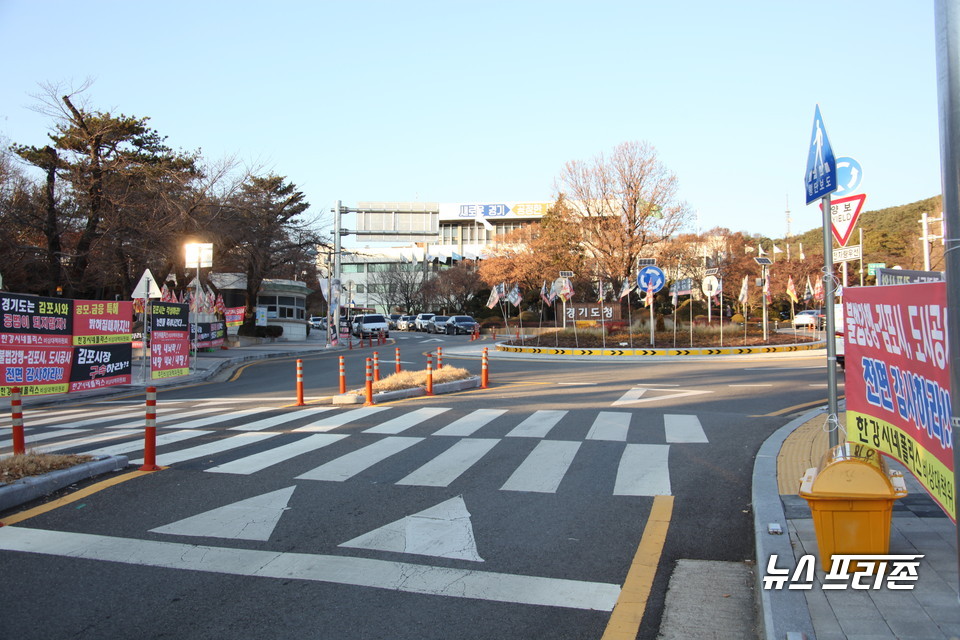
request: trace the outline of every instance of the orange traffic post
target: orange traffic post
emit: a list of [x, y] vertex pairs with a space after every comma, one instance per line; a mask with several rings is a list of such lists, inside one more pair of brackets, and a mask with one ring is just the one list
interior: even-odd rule
[[366, 358], [365, 369], [365, 392], [366, 400], [364, 406], [371, 406], [374, 404], [373, 399], [373, 383], [372, 364], [370, 358]]
[[432, 357], [428, 355], [427, 357], [426, 378], [426, 395], [429, 396], [435, 395], [433, 393], [433, 386], [432, 363]]
[[481, 386], [482, 389], [487, 389], [489, 380], [488, 365], [488, 348], [484, 346], [482, 354]]
[[437, 349], [437, 370], [442, 369], [443, 365], [442, 358], [442, 347], [438, 346]]
[[138, 469], [141, 471], [155, 471], [160, 469], [156, 462], [156, 387], [146, 387], [146, 402], [145, 423], [144, 446], [144, 457], [142, 466]]
[[301, 359], [296, 359], [296, 383], [297, 399], [296, 406], [305, 406], [304, 398], [303, 377], [303, 365]]
[[377, 383], [380, 379], [380, 371], [378, 351], [373, 351], [373, 381]]
[[401, 370], [400, 348], [396, 346], [395, 351], [395, 372], [400, 374]]
[[13, 455], [24, 455], [26, 452], [22, 408], [22, 392], [20, 387], [13, 387], [11, 390], [11, 406], [13, 449]]
[[339, 356], [339, 393], [343, 394], [346, 393], [345, 363], [345, 356]]

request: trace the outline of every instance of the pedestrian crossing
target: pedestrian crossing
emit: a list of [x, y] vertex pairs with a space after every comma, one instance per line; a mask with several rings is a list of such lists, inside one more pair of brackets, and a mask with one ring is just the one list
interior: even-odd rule
[[[612, 455], [610, 468], [617, 468], [611, 485], [599, 489], [610, 496], [670, 495], [671, 489], [669, 461], [671, 447], [710, 443], [697, 415], [659, 414], [634, 410], [604, 411], [479, 409], [463, 412], [447, 407], [419, 407], [376, 406], [347, 409], [309, 406], [292, 409], [271, 407], [245, 408], [208, 406], [201, 409], [186, 407], [166, 409], [159, 420], [156, 440], [157, 464], [163, 467], [191, 462], [214, 474], [251, 475], [296, 460], [297, 480], [343, 483], [362, 475], [366, 478], [389, 472], [389, 481], [399, 486], [448, 487], [472, 472], [485, 471], [490, 464], [505, 465], [497, 477], [500, 491], [548, 494], [561, 492], [579, 455]], [[54, 412], [28, 424], [25, 435], [29, 449], [46, 453], [85, 453], [93, 455], [137, 455], [143, 451], [143, 425], [130, 422], [129, 413], [110, 408], [91, 419], [90, 412]], [[9, 454], [10, 439], [0, 441], [0, 456]], [[130, 459], [133, 466], [143, 464], [143, 459]], [[305, 462], [318, 463], [304, 472]], [[491, 455], [496, 449], [506, 455]], [[100, 428], [91, 428], [93, 419]]]

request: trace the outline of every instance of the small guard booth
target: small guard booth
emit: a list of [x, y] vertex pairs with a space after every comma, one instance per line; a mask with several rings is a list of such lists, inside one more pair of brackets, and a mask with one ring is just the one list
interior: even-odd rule
[[801, 480], [799, 495], [805, 499], [810, 507], [819, 549], [821, 566], [825, 572], [830, 571], [832, 554], [888, 554], [893, 501], [908, 494], [902, 473], [890, 471], [878, 451], [870, 447], [852, 443], [844, 443], [830, 449], [823, 456], [820, 466], [808, 469]]

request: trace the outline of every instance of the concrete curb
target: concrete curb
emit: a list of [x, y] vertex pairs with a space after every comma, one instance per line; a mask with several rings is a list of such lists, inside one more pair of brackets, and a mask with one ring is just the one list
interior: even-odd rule
[[0, 487], [0, 512], [19, 506], [25, 503], [48, 495], [81, 480], [103, 474], [121, 470], [129, 465], [127, 456], [109, 456], [78, 465], [69, 468], [51, 472], [38, 476], [28, 477]]
[[[466, 379], [433, 385], [433, 391], [434, 395], [450, 393], [473, 388], [479, 388], [481, 381], [479, 377], [471, 377]], [[409, 389], [377, 393], [373, 395], [374, 404], [396, 400], [422, 396], [426, 396], [426, 390], [423, 386]], [[332, 397], [332, 404], [337, 405], [363, 404], [365, 400], [365, 395], [347, 393], [337, 395]]]
[[538, 355], [589, 356], [599, 356], [610, 358], [637, 357], [716, 356], [761, 355], [788, 353], [793, 354], [798, 352], [823, 349], [825, 344], [822, 340], [818, 342], [771, 346], [743, 347], [685, 348], [631, 348], [627, 347], [587, 348], [539, 347], [520, 346], [497, 343], [495, 347], [497, 351]]
[[[775, 554], [780, 558], [787, 558], [792, 565], [794, 554], [784, 511], [777, 484], [777, 458], [783, 443], [794, 430], [824, 411], [817, 409], [797, 418], [780, 428], [764, 442], [757, 454], [753, 471], [752, 492], [756, 554], [757, 562], [755, 588], [759, 602], [762, 630], [761, 637], [767, 640], [780, 640], [784, 638], [803, 637], [795, 634], [802, 633], [808, 638], [814, 638], [815, 634], [804, 591], [787, 589], [763, 590], [763, 578], [771, 555]], [[771, 534], [767, 527], [774, 522], [780, 526], [781, 534]], [[779, 560], [778, 566], [783, 566], [786, 562]]]

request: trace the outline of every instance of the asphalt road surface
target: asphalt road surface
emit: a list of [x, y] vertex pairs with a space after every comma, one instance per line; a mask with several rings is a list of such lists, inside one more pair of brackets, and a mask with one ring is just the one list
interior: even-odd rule
[[[660, 629], [670, 576], [681, 560], [707, 560], [748, 566], [753, 554], [750, 490], [754, 456], [763, 440], [797, 413], [827, 401], [824, 357], [634, 363], [494, 360], [490, 388], [364, 407], [336, 408], [310, 400], [337, 391], [337, 353], [303, 357], [307, 406], [293, 406], [291, 359], [253, 363], [215, 382], [164, 390], [159, 400], [158, 473], [114, 473], [105, 487], [101, 477], [65, 493], [73, 501], [25, 512], [29, 517], [0, 529], [0, 638], [579, 638], [624, 637], [623, 612], [643, 618], [636, 637], [653, 640]], [[30, 423], [53, 434], [41, 444], [50, 450], [126, 454], [137, 467], [142, 456], [142, 397], [39, 410]], [[422, 368], [422, 352], [434, 347], [412, 336], [403, 342], [407, 368]], [[361, 352], [347, 352], [351, 389], [362, 384]], [[447, 357], [445, 363], [479, 372], [478, 360]], [[635, 587], [649, 591], [642, 603], [627, 602]]]

